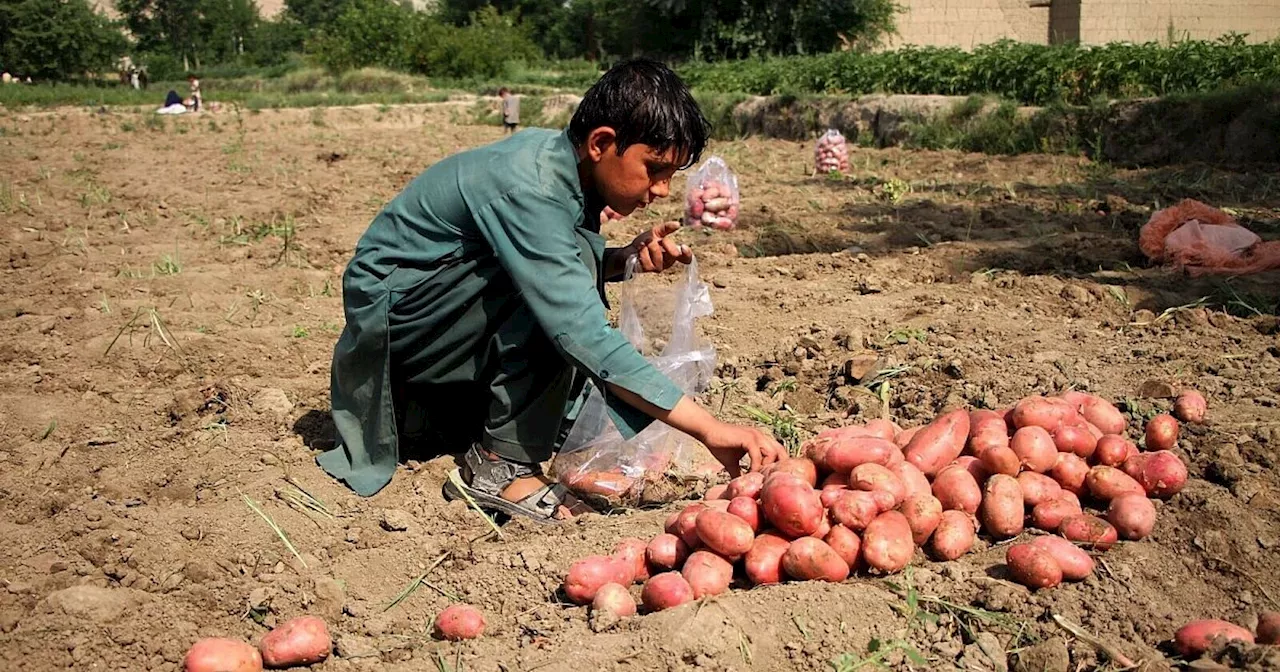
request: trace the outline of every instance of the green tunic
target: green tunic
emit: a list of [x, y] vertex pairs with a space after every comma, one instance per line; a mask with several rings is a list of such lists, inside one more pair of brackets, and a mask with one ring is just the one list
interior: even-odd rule
[[[335, 348], [331, 374], [332, 411], [340, 444], [316, 459], [326, 471], [367, 497], [391, 481], [404, 441], [424, 441], [433, 454], [462, 450], [473, 439], [506, 458], [530, 463], [548, 459], [561, 435], [569, 406], [588, 378], [602, 389], [605, 382], [627, 389], [662, 409], [672, 409], [682, 396], [681, 390], [645, 360], [607, 320], [601, 274], [605, 244], [598, 232], [599, 207], [588, 207], [579, 179], [577, 154], [566, 133], [532, 128], [500, 142], [451, 156], [420, 174], [372, 220], [342, 278], [346, 326]], [[627, 439], [646, 427], [652, 419], [613, 396], [607, 399], [613, 421]]]

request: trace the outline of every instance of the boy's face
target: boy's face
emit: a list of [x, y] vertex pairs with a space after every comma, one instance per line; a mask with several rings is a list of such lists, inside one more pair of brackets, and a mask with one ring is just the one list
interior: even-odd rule
[[599, 195], [610, 208], [624, 216], [647, 206], [655, 200], [669, 195], [670, 182], [683, 161], [674, 148], [661, 153], [649, 145], [633, 144], [620, 154], [616, 150], [616, 136], [612, 129], [600, 128], [592, 132], [587, 139], [586, 155], [591, 164], [592, 183]]

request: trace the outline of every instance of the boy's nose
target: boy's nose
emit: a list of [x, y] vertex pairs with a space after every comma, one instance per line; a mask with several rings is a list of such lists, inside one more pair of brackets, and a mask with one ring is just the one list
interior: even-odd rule
[[664, 198], [668, 196], [670, 191], [669, 182], [664, 181], [662, 182], [658, 182], [651, 186], [650, 192], [654, 198]]

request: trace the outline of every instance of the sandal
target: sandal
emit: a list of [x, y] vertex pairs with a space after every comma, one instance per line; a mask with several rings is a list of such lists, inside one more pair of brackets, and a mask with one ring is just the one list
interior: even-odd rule
[[512, 517], [520, 516], [545, 524], [560, 522], [555, 516], [560, 506], [568, 506], [565, 501], [569, 491], [561, 483], [548, 483], [517, 502], [509, 501], [501, 496], [502, 491], [517, 479], [542, 475], [542, 471], [534, 466], [502, 460], [490, 460], [485, 457], [478, 446], [473, 444], [464, 455], [464, 465], [457, 471], [460, 479], [447, 479], [443, 488], [446, 499], [465, 499], [464, 494], [470, 497], [481, 509], [500, 512]]

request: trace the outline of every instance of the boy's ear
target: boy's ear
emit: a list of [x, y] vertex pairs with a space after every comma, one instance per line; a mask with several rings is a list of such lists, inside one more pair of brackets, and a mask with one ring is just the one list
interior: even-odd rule
[[616, 131], [610, 127], [597, 127], [590, 132], [585, 141], [587, 156], [594, 162], [599, 162], [606, 153], [612, 151], [615, 146], [617, 138]]

